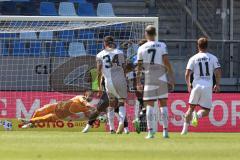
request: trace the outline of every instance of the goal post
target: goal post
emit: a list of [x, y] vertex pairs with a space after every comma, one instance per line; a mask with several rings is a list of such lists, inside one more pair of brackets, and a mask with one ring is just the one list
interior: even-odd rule
[[[103, 37], [109, 35], [114, 37], [118, 48], [123, 49], [125, 53], [127, 48], [122, 48], [123, 42], [130, 42], [136, 45], [139, 40], [144, 39], [144, 30], [147, 25], [154, 25], [158, 31], [158, 17], [89, 17], [67, 16], [0, 16], [0, 103], [2, 104], [0, 108], [0, 119], [15, 118], [30, 118], [35, 110], [47, 103], [64, 100], [72, 97], [87, 89], [91, 88], [89, 81], [88, 73], [91, 68], [95, 66], [95, 57], [97, 53], [103, 49]], [[134, 106], [128, 106], [130, 110]]]

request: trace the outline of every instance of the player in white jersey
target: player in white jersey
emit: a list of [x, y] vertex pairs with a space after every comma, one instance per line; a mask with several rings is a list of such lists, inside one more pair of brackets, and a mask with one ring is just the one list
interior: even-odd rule
[[[98, 77], [99, 81], [97, 82], [101, 83], [101, 77], [105, 78], [104, 79], [106, 91], [108, 95], [110, 103], [110, 106], [111, 106], [111, 102], [115, 102], [115, 98], [119, 99], [118, 100], [119, 114], [119, 125], [117, 131], [118, 134], [123, 132], [124, 126], [124, 121], [126, 114], [126, 110], [124, 105], [126, 97], [127, 97], [127, 84], [124, 69], [125, 62], [123, 52], [115, 48], [114, 39], [110, 36], [106, 36], [104, 39], [104, 45], [105, 49], [99, 53], [97, 55], [97, 61]], [[109, 107], [108, 116], [109, 124], [111, 132], [113, 129], [114, 131], [114, 125], [113, 121], [114, 117], [114, 107]], [[100, 90], [102, 90], [101, 85], [102, 84], [99, 84]]]
[[[145, 28], [145, 35], [147, 42], [140, 47], [139, 46], [137, 57], [138, 62], [137, 77], [137, 86], [138, 90], [144, 90], [143, 99], [146, 105], [146, 112], [147, 120], [148, 134], [146, 139], [153, 138], [155, 133], [153, 129], [154, 121], [156, 121], [156, 116], [154, 116], [154, 102], [159, 99], [160, 104], [160, 108], [163, 125], [163, 137], [168, 139], [168, 110], [167, 106], [168, 92], [168, 84], [170, 84], [173, 90], [174, 86], [173, 73], [171, 65], [169, 62], [167, 54], [167, 48], [165, 43], [155, 41], [156, 32], [156, 28], [150, 25]], [[144, 87], [141, 85], [141, 81], [140, 79], [142, 71], [144, 71], [145, 80]], [[167, 79], [167, 74], [168, 72], [169, 79]]]
[[[218, 92], [220, 91], [220, 86], [221, 72], [220, 65], [218, 61], [217, 57], [208, 52], [207, 53], [208, 42], [207, 38], [200, 38], [198, 41], [198, 48], [199, 52], [189, 59], [186, 69], [185, 77], [188, 88], [189, 93], [190, 91], [189, 104], [189, 108], [185, 115], [185, 120], [181, 134], [183, 134], [181, 135], [187, 134], [189, 125], [192, 120], [192, 126], [197, 126], [198, 124], [198, 118], [202, 118], [203, 117], [208, 116], [209, 113], [212, 106], [212, 93], [213, 91]], [[196, 106], [200, 105], [201, 109], [196, 113], [194, 110]], [[216, 83], [213, 87], [213, 74], [215, 74]], [[192, 85], [190, 81], [191, 74], [193, 74], [194, 79], [193, 80]]]

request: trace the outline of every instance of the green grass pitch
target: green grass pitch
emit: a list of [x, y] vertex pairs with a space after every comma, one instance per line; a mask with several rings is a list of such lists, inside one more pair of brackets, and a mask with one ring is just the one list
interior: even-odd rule
[[93, 132], [86, 134], [79, 132], [75, 132], [43, 131], [39, 132], [35, 131], [2, 131], [0, 134], [0, 160], [34, 160], [38, 159], [47, 160], [74, 160], [72, 159], [85, 160], [166, 160], [170, 159], [179, 160], [212, 160], [216, 159], [219, 160], [234, 159], [239, 160], [240, 156], [240, 133], [191, 133], [185, 136], [182, 136], [177, 133], [170, 133], [170, 139], [163, 139], [160, 133], [157, 134], [155, 139], [148, 140], [144, 139], [145, 133], [138, 134], [134, 133], [130, 133], [129, 135], [111, 135], [108, 133]]

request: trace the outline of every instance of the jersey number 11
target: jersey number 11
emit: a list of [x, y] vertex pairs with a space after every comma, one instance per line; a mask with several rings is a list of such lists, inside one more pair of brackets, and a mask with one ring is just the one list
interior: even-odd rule
[[[205, 62], [205, 66], [206, 70], [205, 76], [210, 76], [209, 70], [209, 66], [208, 62]], [[203, 66], [202, 62], [199, 62], [200, 74], [200, 76], [204, 76], [203, 69], [203, 68], [202, 64]]]

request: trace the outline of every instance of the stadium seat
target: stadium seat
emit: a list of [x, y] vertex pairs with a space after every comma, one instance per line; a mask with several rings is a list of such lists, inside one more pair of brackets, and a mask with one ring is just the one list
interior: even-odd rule
[[59, 7], [59, 11], [58, 11], [60, 16], [77, 16], [74, 5], [74, 3], [70, 2], [60, 2]]
[[1, 2], [0, 6], [0, 10], [2, 15], [19, 15], [19, 12], [16, 6], [16, 2], [8, 1], [4, 2]]
[[59, 41], [57, 42], [53, 42], [45, 43], [45, 55], [49, 56], [60, 57], [67, 57], [68, 55], [68, 54], [65, 43], [63, 42]]
[[0, 55], [3, 55], [3, 48], [4, 46], [2, 41], [0, 39]]
[[94, 42], [90, 42], [87, 46], [87, 50], [89, 51], [89, 54], [94, 55], [95, 55], [100, 52], [103, 48], [103, 43], [99, 43], [98, 41], [98, 43]]
[[87, 3], [87, 1], [85, 0], [68, 0], [69, 2], [78, 3]]
[[18, 37], [16, 33], [0, 33], [0, 39], [14, 38], [17, 38]]
[[35, 32], [24, 32], [20, 33], [20, 39], [37, 39], [37, 36]]
[[80, 3], [78, 6], [77, 14], [80, 16], [96, 16], [96, 15], [93, 5], [90, 3]]
[[83, 43], [77, 42], [73, 42], [69, 44], [69, 48], [68, 53], [70, 57], [76, 57], [84, 55], [86, 55], [86, 51]]
[[33, 41], [29, 42], [28, 48], [29, 46], [28, 51], [30, 56], [41, 56], [41, 42], [37, 41]]
[[63, 30], [65, 31], [61, 31], [57, 32], [57, 37], [61, 40], [66, 40], [70, 41], [74, 40], [75, 36], [74, 38], [74, 31], [72, 30]]
[[89, 39], [92, 40], [90, 39], [94, 39], [95, 35], [96, 34], [92, 31], [77, 31], [76, 35], [76, 39], [84, 39], [84, 40]]
[[40, 32], [39, 35], [39, 39], [42, 40], [49, 40], [53, 39], [53, 32], [51, 31], [47, 31], [49, 32]]
[[43, 16], [55, 16], [59, 15], [57, 13], [56, 7], [55, 9], [55, 4], [52, 2], [41, 2], [40, 5], [40, 15]]
[[29, 2], [31, 0], [13, 0], [11, 1], [18, 2]]
[[13, 42], [13, 56], [22, 56], [30, 54], [29, 53], [25, 47], [25, 43], [21, 41], [20, 41], [17, 40]]
[[112, 5], [111, 3], [98, 3], [97, 10], [97, 16], [104, 17], [113, 17], [115, 16]]
[[8, 40], [4, 40], [2, 41], [1, 42], [1, 49], [2, 47], [1, 51], [1, 55], [6, 56], [10, 55], [10, 48], [13, 48], [11, 46], [11, 42]]
[[20, 14], [22, 15], [31, 16], [35, 16], [39, 15], [39, 13], [37, 9], [36, 8], [36, 4], [33, 2], [22, 2], [18, 4], [18, 7], [20, 7]]

